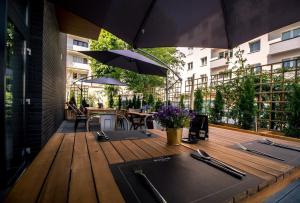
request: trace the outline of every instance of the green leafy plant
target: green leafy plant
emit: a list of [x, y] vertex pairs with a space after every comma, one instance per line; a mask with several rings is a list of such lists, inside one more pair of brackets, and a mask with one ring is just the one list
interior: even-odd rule
[[195, 112], [200, 114], [201, 112], [202, 114], [203, 102], [203, 96], [202, 91], [199, 87], [194, 93], [194, 108]]
[[221, 121], [222, 117], [224, 114], [224, 100], [222, 96], [222, 94], [219, 88], [216, 90], [216, 94], [213, 107], [211, 109], [211, 121], [214, 123], [219, 123]]
[[120, 94], [118, 97], [118, 109], [121, 110], [122, 104], [122, 99]]
[[285, 130], [286, 135], [297, 137], [300, 137], [300, 84], [293, 84], [290, 89], [291, 89], [291, 92], [288, 94], [287, 99], [287, 105], [286, 109], [288, 113], [287, 112], [287, 117], [288, 125], [286, 129]]
[[255, 91], [253, 78], [250, 76], [246, 76], [242, 82], [241, 84], [241, 88], [239, 100], [238, 104], [239, 110], [238, 116], [239, 124], [243, 129], [250, 129], [253, 125], [255, 114], [255, 106], [254, 102], [255, 96]]
[[180, 99], [179, 106], [182, 110], [183, 109], [185, 108], [184, 101], [184, 95], [180, 95]]
[[150, 107], [153, 107], [155, 102], [154, 97], [152, 94], [149, 94], [148, 98], [147, 103]]
[[109, 108], [113, 108], [114, 104], [114, 101], [113, 94], [110, 94], [109, 97]]
[[163, 104], [161, 100], [159, 99], [158, 99], [155, 104], [155, 111], [159, 111], [157, 110], [160, 109]]

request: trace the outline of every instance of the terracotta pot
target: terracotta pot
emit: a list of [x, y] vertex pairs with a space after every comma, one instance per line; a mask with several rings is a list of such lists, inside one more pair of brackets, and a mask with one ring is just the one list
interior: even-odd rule
[[167, 143], [170, 145], [179, 145], [181, 144], [182, 134], [182, 128], [168, 128], [167, 131]]

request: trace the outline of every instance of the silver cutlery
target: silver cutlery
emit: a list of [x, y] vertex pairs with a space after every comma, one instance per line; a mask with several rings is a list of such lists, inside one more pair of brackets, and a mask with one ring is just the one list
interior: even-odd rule
[[143, 181], [148, 187], [151, 191], [155, 197], [156, 200], [160, 203], [167, 203], [167, 202], [164, 198], [151, 182], [145, 174], [142, 169], [136, 169], [138, 170], [134, 170], [134, 173], [143, 180]]
[[230, 166], [223, 162], [210, 156], [207, 152], [203, 151], [204, 150], [197, 149], [198, 154], [204, 158], [205, 159], [210, 160], [216, 162], [221, 165], [227, 168], [240, 174], [244, 176], [247, 174], [243, 172], [231, 166]]
[[212, 161], [204, 158], [197, 153], [197, 154], [192, 153], [190, 154], [192, 158], [196, 159], [203, 162], [216, 168], [236, 178], [241, 179], [242, 179], [243, 175], [230, 169], [225, 167], [222, 165]]
[[269, 154], [262, 152], [257, 150], [249, 149], [243, 145], [239, 143], [237, 143], [237, 144], [242, 150], [250, 152], [256, 154], [264, 156], [278, 160], [283, 161], [285, 160], [280, 158], [279, 158]]
[[298, 148], [292, 147], [287, 145], [276, 143], [275, 142], [265, 138], [264, 139], [259, 141], [259, 143], [270, 145], [282, 148], [291, 150], [300, 152], [300, 149]]

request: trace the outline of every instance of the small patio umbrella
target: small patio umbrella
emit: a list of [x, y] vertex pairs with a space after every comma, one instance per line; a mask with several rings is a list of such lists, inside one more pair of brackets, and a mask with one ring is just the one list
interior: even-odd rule
[[105, 77], [102, 77], [98, 78], [90, 79], [82, 80], [82, 82], [89, 83], [104, 84], [112, 85], [121, 86], [127, 86], [127, 84], [120, 81], [116, 79], [112, 78]]
[[272, 31], [300, 20], [300, 16], [299, 12], [300, 4], [300, 0], [188, 0], [104, 0], [100, 1], [94, 0], [84, 0], [84, 7], [81, 0], [51, 0], [79, 16], [112, 33], [130, 44], [135, 48], [142, 47], [199, 47], [222, 48], [232, 48], [242, 43], [250, 40], [261, 35]]
[[154, 75], [166, 77], [167, 73], [167, 69], [161, 65], [154, 61], [138, 53], [128, 50], [110, 50], [106, 51], [82, 51], [80, 52], [91, 57], [104, 64], [117, 67], [128, 70], [136, 72], [141, 74]]

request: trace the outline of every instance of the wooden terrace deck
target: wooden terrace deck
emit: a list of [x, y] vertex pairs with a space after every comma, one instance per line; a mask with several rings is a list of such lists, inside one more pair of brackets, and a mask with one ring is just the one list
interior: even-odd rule
[[[57, 203], [74, 202], [105, 202], [109, 203], [124, 202], [123, 198], [114, 179], [108, 164], [120, 163], [129, 161], [182, 153], [201, 148], [216, 158], [220, 159], [227, 163], [259, 177], [265, 180], [264, 184], [233, 197], [233, 202], [238, 201], [256, 193], [260, 194], [262, 189], [277, 182], [290, 177], [292, 172], [296, 173], [295, 167], [275, 161], [235, 150], [228, 147], [237, 142], [245, 142], [261, 138], [261, 136], [213, 127], [210, 127], [209, 141], [201, 141], [195, 145], [170, 146], [166, 145], [165, 132], [158, 130], [152, 130], [152, 132], [162, 136], [155, 138], [106, 142], [97, 142], [94, 136], [89, 132], [67, 133], [57, 133], [53, 136], [17, 182], [7, 196], [6, 202], [22, 203], [45, 202]], [[300, 143], [282, 140], [278, 140], [280, 142], [300, 147]]]

